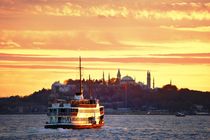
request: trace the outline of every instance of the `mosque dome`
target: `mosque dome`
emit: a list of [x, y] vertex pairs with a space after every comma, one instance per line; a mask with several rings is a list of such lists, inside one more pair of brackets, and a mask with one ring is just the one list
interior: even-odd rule
[[120, 84], [135, 84], [135, 80], [131, 77], [129, 76], [125, 76], [121, 79]]
[[53, 87], [58, 87], [62, 85], [59, 81], [57, 81], [53, 83], [52, 86]]
[[133, 81], [133, 78], [129, 76], [124, 76], [121, 81]]

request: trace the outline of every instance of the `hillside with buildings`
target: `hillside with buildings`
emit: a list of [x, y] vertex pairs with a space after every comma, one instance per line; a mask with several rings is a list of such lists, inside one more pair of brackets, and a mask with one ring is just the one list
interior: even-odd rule
[[[114, 114], [118, 113], [139, 114], [173, 114], [179, 111], [186, 112], [186, 114], [196, 114], [205, 112], [206, 113], [210, 113], [210, 92], [205, 92], [197, 91], [186, 89], [179, 89], [171, 83], [164, 86], [160, 88], [155, 88], [155, 82], [151, 83], [151, 75], [149, 71], [146, 72], [147, 78], [147, 83], [145, 84], [141, 82], [136, 82], [135, 79], [128, 75], [121, 77], [120, 69], [118, 70], [116, 78], [108, 76], [108, 80], [105, 80], [104, 73], [102, 79], [91, 79], [91, 77], [82, 80], [85, 98], [93, 98], [100, 99], [101, 104], [105, 106], [107, 113]], [[0, 98], [0, 114], [35, 113], [46, 113], [48, 103], [55, 101], [56, 99], [69, 100], [74, 97], [75, 92], [77, 92], [80, 80], [67, 79], [63, 84], [58, 81], [53, 83], [51, 89], [43, 89], [32, 94], [28, 96], [21, 97], [17, 96], [13, 96], [8, 98]]]

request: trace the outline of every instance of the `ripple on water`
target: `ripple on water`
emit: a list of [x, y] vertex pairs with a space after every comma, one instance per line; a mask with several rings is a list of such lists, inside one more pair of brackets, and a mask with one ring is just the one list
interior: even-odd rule
[[86, 129], [82, 130], [62, 129], [63, 128], [55, 129], [45, 129], [44, 125], [47, 119], [46, 115], [0, 115], [0, 124], [4, 124], [0, 128], [0, 139], [7, 139], [11, 140], [22, 139], [29, 139], [33, 140], [39, 139], [54, 140], [83, 139], [89, 140], [96, 139], [104, 140], [111, 139], [117, 139], [121, 140], [128, 139], [210, 139], [210, 125], [209, 116], [188, 116], [184, 118], [179, 118], [172, 116], [167, 116], [137, 115], [105, 115], [105, 126], [100, 129]]

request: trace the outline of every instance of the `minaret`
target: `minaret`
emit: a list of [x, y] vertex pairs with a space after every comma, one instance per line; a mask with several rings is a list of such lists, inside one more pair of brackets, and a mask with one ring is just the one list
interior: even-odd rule
[[121, 80], [121, 76], [120, 69], [118, 69], [117, 78], [118, 82], [119, 81]]
[[108, 75], [108, 83], [109, 85], [111, 80], [110, 77], [110, 72]]
[[102, 81], [104, 85], [105, 83], [104, 71], [103, 72], [103, 78]]
[[153, 90], [155, 87], [155, 80], [153, 76]]
[[89, 86], [89, 94], [91, 100], [92, 98], [92, 86], [91, 88], [92, 84], [90, 75], [89, 74], [89, 84], [88, 82]]
[[149, 88], [151, 88], [151, 76], [150, 71], [147, 71], [147, 88], [151, 89]]

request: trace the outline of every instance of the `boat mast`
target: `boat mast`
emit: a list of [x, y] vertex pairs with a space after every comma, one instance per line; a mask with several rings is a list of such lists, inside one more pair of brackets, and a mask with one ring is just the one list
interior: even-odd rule
[[82, 80], [81, 67], [81, 55], [79, 58], [79, 66], [80, 78], [80, 92], [82, 95]]
[[88, 81], [89, 87], [89, 94], [91, 100], [92, 98], [92, 83], [90, 75], [89, 76], [89, 83]]
[[79, 76], [80, 74], [79, 83], [79, 91], [77, 92], [76, 93], [74, 98], [77, 100], [81, 100], [84, 99], [83, 95], [82, 82], [82, 77], [81, 68], [82, 70], [81, 63], [81, 57], [79, 57]]

